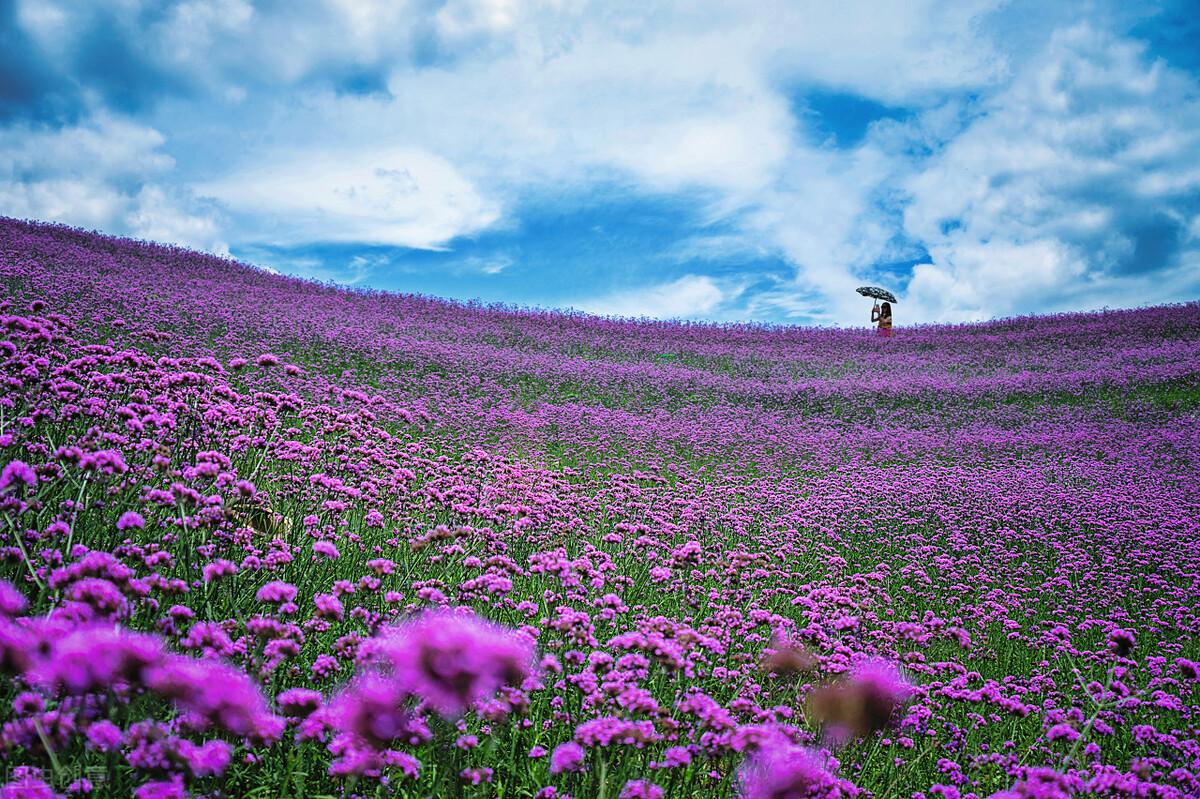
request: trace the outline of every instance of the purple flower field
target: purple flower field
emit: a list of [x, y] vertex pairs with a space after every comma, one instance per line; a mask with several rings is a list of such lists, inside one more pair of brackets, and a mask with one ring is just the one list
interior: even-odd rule
[[0, 219], [0, 739], [1, 797], [476, 797], [1017, 798], [1200, 797], [1200, 304], [900, 330], [888, 341], [865, 331], [625, 321], [468, 305], [305, 283], [198, 253]]

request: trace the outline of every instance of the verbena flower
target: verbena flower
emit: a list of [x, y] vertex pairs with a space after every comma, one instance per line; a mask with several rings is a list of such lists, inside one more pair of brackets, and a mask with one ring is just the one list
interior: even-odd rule
[[408, 692], [423, 699], [440, 712], [449, 715], [459, 714], [476, 702], [491, 695], [504, 685], [518, 685], [532, 673], [534, 649], [527, 639], [510, 631], [471, 616], [449, 612], [430, 612], [392, 629], [383, 636], [380, 649], [391, 665], [398, 683]]
[[117, 522], [116, 526], [118, 530], [142, 529], [145, 525], [145, 521], [141, 514], [134, 511], [128, 511], [123, 513]]
[[990, 799], [1070, 799], [1084, 787], [1078, 778], [1069, 777], [1049, 768], [1035, 767], [1027, 769], [1025, 775], [1016, 781], [1011, 788], [991, 794]]
[[28, 605], [26, 598], [13, 584], [0, 579], [0, 617], [14, 617], [22, 613]]
[[165, 698], [172, 700], [201, 728], [213, 726], [230, 733], [253, 740], [269, 741], [278, 740], [282, 732], [283, 722], [269, 712], [257, 685], [243, 672], [221, 662], [174, 656], [165, 659], [147, 672], [145, 682], [149, 688]]
[[276, 604], [290, 603], [297, 596], [297, 587], [289, 583], [281, 581], [272, 581], [260, 588], [256, 594], [256, 599], [260, 602]]
[[842, 796], [844, 783], [828, 771], [816, 754], [793, 744], [780, 734], [767, 739], [744, 764], [737, 777], [741, 799], [837, 799]]
[[28, 486], [36, 486], [38, 482], [37, 476], [32, 467], [20, 460], [13, 460], [0, 469], [0, 493], [9, 492]]
[[665, 795], [665, 790], [660, 786], [651, 782], [643, 780], [631, 780], [624, 785], [619, 795], [619, 799], [664, 799]]
[[835, 739], [845, 735], [862, 736], [884, 728], [893, 720], [895, 713], [913, 696], [913, 687], [893, 664], [880, 660], [868, 660], [855, 667], [849, 676], [813, 692], [809, 701], [809, 708], [814, 718], [822, 722]]
[[162, 643], [154, 637], [103, 626], [85, 626], [58, 637], [52, 637], [48, 654], [34, 665], [30, 673], [31, 679], [40, 684], [75, 694], [103, 691], [119, 682], [136, 686], [142, 684], [148, 671], [160, 663], [163, 657]]
[[319, 691], [303, 688], [293, 688], [281, 692], [276, 698], [276, 704], [282, 714], [291, 718], [303, 718], [310, 715], [322, 707], [323, 703], [323, 696]]
[[0, 786], [0, 799], [61, 799], [61, 795], [55, 792], [41, 777], [40, 770], [23, 766], [15, 769], [12, 780]]
[[551, 774], [556, 774], [579, 771], [583, 769], [585, 754], [583, 747], [572, 741], [568, 741], [557, 746], [551, 751], [549, 769]]
[[337, 696], [331, 701], [327, 716], [334, 728], [351, 735], [358, 741], [375, 750], [385, 750], [398, 741], [411, 745], [423, 743], [430, 737], [427, 728], [410, 710], [411, 697], [396, 680], [375, 673], [366, 673], [358, 676]]

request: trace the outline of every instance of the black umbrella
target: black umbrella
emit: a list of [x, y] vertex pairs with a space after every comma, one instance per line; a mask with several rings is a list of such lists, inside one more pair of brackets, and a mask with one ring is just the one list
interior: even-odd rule
[[870, 286], [863, 286], [855, 290], [861, 295], [879, 300], [884, 300], [893, 303], [897, 303], [898, 301], [894, 294], [882, 288]]

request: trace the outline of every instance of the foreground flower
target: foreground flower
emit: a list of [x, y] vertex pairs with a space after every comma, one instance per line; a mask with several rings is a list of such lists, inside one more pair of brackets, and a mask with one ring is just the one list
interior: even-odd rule
[[550, 774], [557, 774], [567, 772], [582, 771], [585, 753], [583, 748], [575, 742], [566, 742], [556, 747], [550, 755]]
[[329, 720], [335, 728], [352, 736], [357, 741], [374, 750], [384, 750], [397, 741], [412, 745], [418, 745], [430, 739], [429, 733], [423, 722], [412, 714], [407, 706], [410, 698], [396, 680], [377, 674], [365, 674], [358, 677], [332, 701], [329, 710]]
[[56, 793], [41, 777], [39, 769], [21, 766], [15, 769], [13, 775], [14, 779], [0, 786], [0, 799], [60, 799], [60, 794]]
[[814, 671], [819, 664], [818, 658], [802, 645], [780, 638], [776, 638], [772, 642], [770, 647], [765, 651], [760, 661], [760, 668], [764, 673], [773, 674], [785, 678], [808, 673]]
[[176, 702], [193, 726], [203, 729], [213, 726], [230, 733], [256, 741], [268, 742], [278, 740], [283, 730], [283, 721], [269, 712], [264, 698], [251, 678], [242, 671], [214, 660], [198, 660], [174, 655], [146, 674], [146, 684], [159, 695]]
[[28, 602], [24, 596], [13, 584], [0, 579], [0, 617], [7, 616], [13, 617], [23, 612], [27, 606]]
[[815, 753], [793, 744], [780, 734], [767, 738], [739, 771], [740, 796], [744, 799], [838, 799], [849, 785], [829, 772]]
[[74, 694], [82, 694], [106, 690], [118, 683], [139, 685], [149, 669], [159, 663], [163, 655], [161, 642], [154, 637], [113, 628], [84, 626], [59, 637], [59, 631], [47, 629], [46, 634], [50, 649], [49, 654], [33, 667], [30, 676], [36, 683]]
[[988, 799], [1070, 799], [1074, 791], [1082, 787], [1082, 784], [1071, 785], [1079, 782], [1048, 768], [1029, 768], [1024, 778], [1019, 780], [1009, 789], [993, 793]]
[[835, 741], [848, 736], [860, 737], [884, 728], [891, 722], [896, 711], [908, 701], [913, 693], [913, 687], [892, 664], [881, 660], [869, 660], [856, 667], [849, 677], [815, 691], [809, 701], [809, 710], [812, 716], [822, 723]]
[[19, 460], [13, 460], [0, 471], [0, 493], [15, 490], [23, 486], [35, 486], [38, 481], [37, 475], [29, 465]]
[[1125, 629], [1118, 628], [1111, 631], [1108, 638], [1108, 648], [1119, 657], [1128, 657], [1134, 650], [1136, 643], [1136, 639], [1133, 632]]
[[519, 686], [533, 671], [534, 647], [524, 636], [474, 617], [451, 612], [441, 611], [428, 613], [390, 631], [383, 639], [380, 650], [391, 663], [396, 679], [405, 690], [423, 699], [432, 707], [447, 716], [460, 714], [473, 704], [492, 695], [503, 686]]

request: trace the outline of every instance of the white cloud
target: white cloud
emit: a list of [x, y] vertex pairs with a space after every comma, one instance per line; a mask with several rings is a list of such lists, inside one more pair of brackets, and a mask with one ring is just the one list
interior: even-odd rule
[[249, 29], [255, 17], [254, 7], [245, 0], [189, 0], [173, 6], [161, 21], [151, 26], [149, 39], [164, 62], [188, 66], [208, 57], [212, 51], [223, 40]]
[[125, 223], [131, 236], [147, 240], [174, 243], [198, 248], [224, 255], [228, 255], [228, 248], [222, 239], [222, 228], [217, 211], [191, 198], [181, 198], [175, 195], [172, 189], [153, 184], [143, 184], [125, 214]]
[[[833, 6], [820, 2], [767, 2], [748, 9], [715, 1], [693, 5], [647, 4], [630, 0], [458, 0], [430, 5], [338, 0], [306, 6], [252, 7], [240, 0], [189, 0], [164, 15], [146, 15], [141, 0], [103, 7], [48, 2], [20, 4], [32, 32], [65, 61], [101, 18], [128, 40], [139, 57], [189, 86], [210, 88], [217, 103], [173, 106], [175, 128], [214, 127], [213, 115], [236, 114], [238, 121], [228, 132], [229, 170], [192, 187], [232, 210], [238, 238], [281, 244], [351, 240], [430, 247], [507, 221], [500, 212], [530, 193], [580, 191], [598, 180], [623, 182], [638, 191], [700, 193], [712, 220], [748, 214], [745, 235], [795, 258], [803, 276], [834, 292], [845, 280], [847, 256], [865, 257], [861, 223], [874, 180], [882, 174], [870, 152], [847, 163], [805, 142], [786, 92], [797, 87], [822, 84], [892, 101], [922, 100], [934, 91], [988, 84], [1003, 70], [1003, 60], [973, 26], [991, 2]], [[388, 95], [358, 96], [332, 90], [339, 75], [385, 75]], [[417, 189], [386, 177], [395, 162], [413, 176]], [[250, 148], [240, 129], [255, 129]], [[157, 20], [139, 34], [142, 19]]]
[[513, 265], [514, 261], [510, 256], [501, 253], [488, 257], [470, 256], [458, 262], [455, 268], [465, 272], [473, 272], [485, 275], [497, 275]]
[[1005, 77], [1009, 66], [1006, 56], [981, 29], [980, 18], [1006, 5], [998, 0], [963, 0], [954, 3], [937, 0], [908, 0], [902, 3], [881, 3], [871, 0], [831, 3], [817, 1], [786, 5], [787, 11], [762, 15], [774, 29], [772, 61], [776, 68], [806, 77], [810, 82], [844, 89], [891, 104], [925, 103], [949, 90], [992, 85]]
[[[812, 155], [801, 142], [786, 89], [807, 85], [830, 85], [899, 101], [940, 89], [982, 85], [994, 79], [1000, 59], [970, 23], [988, 4], [955, 4], [936, 13], [924, 5], [864, 6], [834, 11], [825, 3], [766, 2], [751, 12], [721, 3], [674, 7], [633, 3], [460, 1], [445, 5], [431, 15], [385, 3], [333, 3], [317, 13], [280, 18], [262, 10], [239, 34], [246, 46], [227, 46], [189, 63], [192, 74], [203, 76], [221, 70], [252, 75], [241, 80], [298, 81], [307, 75], [356, 67], [386, 72], [389, 95], [364, 97], [330, 91], [300, 90], [304, 103], [291, 96], [249, 112], [259, 145], [241, 154], [247, 164], [341, 144], [374, 151], [391, 146], [418, 149], [446, 158], [486, 196], [507, 199], [533, 187], [559, 188], [606, 178], [624, 179], [647, 191], [706, 190], [714, 215], [726, 215], [758, 201], [797, 155]], [[414, 69], [422, 43], [449, 63]], [[229, 52], [244, 60], [240, 69], [226, 63]], [[846, 55], [831, 52], [844, 42]]]
[[660, 70], [736, 62], [758, 73], [785, 79], [795, 76], [890, 100], [905, 100], [934, 91], [990, 83], [1005, 69], [1004, 58], [977, 32], [978, 17], [1004, 4], [996, 0], [912, 0], [903, 4], [856, 0], [833, 4], [817, 0], [765, 0], [752, 6], [708, 0], [690, 3], [647, 3], [640, 0], [447, 0], [437, 3], [354, 0], [253, 5], [245, 0], [185, 0], [164, 13], [150, 0], [80, 3], [57, 0], [17, 0], [18, 20], [48, 49], [67, 57], [94, 25], [104, 23], [156, 65], [178, 68], [181, 74], [209, 86], [234, 80], [287, 83], [306, 79], [326, 69], [354, 66], [410, 66], [493, 58], [517, 52], [531, 65], [543, 66], [598, 41], [608, 42], [609, 52], [675, 49], [682, 60], [659, 63]]
[[411, 148], [389, 148], [376, 151], [336, 152], [296, 152], [270, 163], [250, 166], [214, 181], [195, 185], [196, 192], [219, 199], [227, 208], [253, 218], [247, 224], [259, 237], [277, 245], [298, 241], [335, 241], [364, 242], [430, 249], [438, 248], [450, 239], [486, 228], [500, 217], [498, 204], [485, 198], [448, 161], [423, 150]]
[[775, 311], [823, 324], [859, 324], [863, 315], [861, 297], [853, 292], [863, 281], [856, 271], [871, 262], [888, 247], [893, 231], [885, 218], [880, 219], [875, 204], [877, 192], [906, 164], [889, 158], [871, 139], [849, 153], [818, 150], [796, 151], [773, 191], [765, 196], [745, 224], [759, 236], [774, 242], [796, 268], [796, 280], [764, 294], [753, 305], [762, 312]]
[[1151, 303], [1170, 299], [1160, 273], [1174, 273], [1187, 249], [1188, 215], [1200, 195], [1200, 109], [1194, 80], [1147, 61], [1141, 47], [1084, 25], [1058, 33], [1007, 89], [991, 99], [980, 116], [907, 184], [913, 198], [903, 217], [908, 233], [925, 242], [934, 264], [916, 268], [905, 306], [923, 319], [974, 320], [1036, 309], [1053, 310], [1075, 307], [1085, 297], [1095, 304]]
[[606, 316], [668, 318], [692, 318], [713, 316], [726, 304], [736, 299], [743, 292], [739, 286], [723, 286], [711, 277], [703, 275], [685, 275], [673, 281], [620, 291], [597, 297], [571, 302], [570, 306], [588, 313]]
[[162, 151], [163, 136], [154, 129], [103, 113], [78, 125], [55, 129], [22, 124], [0, 129], [0, 214], [54, 221], [184, 245], [223, 254], [227, 252], [215, 211], [167, 182], [175, 161]]

